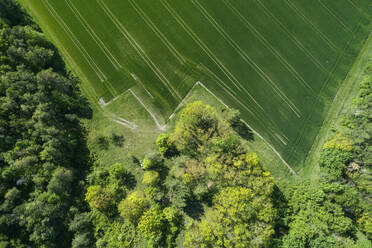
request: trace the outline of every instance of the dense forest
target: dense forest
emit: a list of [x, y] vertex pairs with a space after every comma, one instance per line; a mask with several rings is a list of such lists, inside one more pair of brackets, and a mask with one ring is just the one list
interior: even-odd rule
[[[58, 52], [28, 15], [13, 0], [0, 0], [0, 230], [0, 248], [21, 247], [98, 247], [207, 247], [264, 247], [305, 248], [368, 247], [371, 243], [359, 241], [360, 234], [366, 239], [372, 240], [372, 171], [372, 84], [371, 65], [365, 68], [367, 76], [360, 82], [358, 96], [354, 99], [352, 112], [342, 121], [342, 126], [323, 146], [320, 156], [321, 179], [312, 182], [299, 178], [290, 182], [276, 182], [255, 153], [251, 152], [246, 143], [252, 136], [251, 132], [240, 120], [239, 111], [226, 109], [222, 113], [200, 101], [188, 104], [181, 112], [174, 129], [160, 135], [155, 142], [158, 149], [140, 159], [130, 156], [126, 162], [109, 165], [100, 163], [88, 148], [86, 139], [87, 131], [82, 120], [91, 118], [93, 112], [79, 90], [79, 80], [67, 70]], [[141, 169], [141, 178], [136, 177], [128, 170], [129, 164]]]
[[82, 198], [84, 187], [83, 179], [90, 163], [89, 153], [85, 140], [85, 132], [80, 122], [80, 118], [89, 118], [92, 113], [78, 86], [78, 80], [66, 71], [58, 52], [28, 16], [13, 1], [1, 0], [0, 7], [0, 165], [0, 247], [70, 247], [72, 239], [80, 239], [92, 235], [78, 225], [83, 225], [81, 217], [87, 205]]

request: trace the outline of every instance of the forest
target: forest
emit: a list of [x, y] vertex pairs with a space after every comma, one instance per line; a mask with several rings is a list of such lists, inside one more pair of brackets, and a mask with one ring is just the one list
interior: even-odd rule
[[[319, 160], [321, 178], [315, 182], [300, 179], [286, 182], [275, 180], [256, 153], [251, 152], [245, 142], [251, 132], [242, 122], [238, 110], [226, 109], [222, 112], [200, 101], [192, 102], [182, 109], [174, 129], [159, 135], [154, 142], [158, 148], [141, 159], [131, 156], [125, 163], [101, 164], [87, 144], [87, 128], [83, 121], [92, 118], [92, 110], [79, 88], [80, 81], [66, 67], [58, 52], [28, 15], [13, 0], [0, 0], [0, 232], [0, 248], [23, 247], [62, 248], [115, 247], [237, 247], [328, 248], [370, 247], [372, 236], [372, 171], [372, 64], [365, 65], [366, 77], [360, 82], [358, 95], [353, 101], [353, 110], [342, 121], [342, 131], [338, 131], [323, 145]], [[142, 176], [138, 177], [127, 169], [129, 165], [138, 167]]]

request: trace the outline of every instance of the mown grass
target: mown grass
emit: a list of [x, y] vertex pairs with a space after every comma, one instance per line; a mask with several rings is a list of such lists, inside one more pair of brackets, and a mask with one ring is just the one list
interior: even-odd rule
[[[140, 1], [86, 0], [82, 1], [66, 0], [60, 1], [20, 0], [35, 17], [48, 36], [53, 40], [77, 75], [82, 78], [84, 90], [94, 104], [102, 97], [106, 102], [133, 86], [145, 88], [154, 98], [145, 97], [149, 105], [154, 106], [165, 121], [195, 81], [200, 80], [229, 106], [239, 109], [243, 118], [277, 150], [287, 162], [300, 169], [308, 152], [312, 145], [338, 89], [350, 68], [371, 28], [371, 5], [369, 0], [353, 0], [335, 1], [331, 0], [291, 1], [264, 0], [238, 1], [225, 0], [191, 1], [178, 0]], [[132, 110], [123, 106], [123, 112]]]

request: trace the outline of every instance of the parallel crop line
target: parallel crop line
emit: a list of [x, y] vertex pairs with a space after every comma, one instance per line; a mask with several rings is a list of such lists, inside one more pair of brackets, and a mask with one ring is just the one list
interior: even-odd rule
[[42, 0], [42, 1], [47, 8], [50, 13], [63, 29], [80, 52], [81, 52], [85, 59], [93, 70], [97, 75], [101, 81], [103, 81], [108, 78], [104, 75], [104, 74], [95, 63], [88, 53], [77, 38], [76, 37], [58, 14], [50, 4], [46, 0]]
[[361, 8], [356, 5], [355, 4], [352, 0], [348, 0], [349, 3], [362, 15], [366, 15], [366, 13], [362, 10], [361, 9]]
[[207, 71], [207, 73], [211, 74], [212, 76], [213, 77], [221, 83], [227, 88], [235, 95], [237, 94], [229, 87], [229, 86], [225, 84], [221, 78], [220, 78], [207, 67], [205, 65], [201, 64], [200, 66], [198, 64], [198, 67], [202, 67], [201, 68]]
[[260, 32], [242, 15], [239, 10], [237, 10], [229, 0], [222, 0], [228, 8], [232, 11], [234, 15], [236, 15], [241, 22], [243, 22], [244, 26], [248, 29], [266, 46], [271, 52], [292, 75], [306, 87], [311, 90], [313, 89], [310, 86], [306, 81], [286, 59], [280, 54]]
[[352, 32], [350, 28], [345, 25], [345, 24], [339, 16], [337, 16], [337, 14], [329, 7], [324, 3], [323, 2], [322, 0], [318, 0], [318, 1], [322, 6], [323, 8], [327, 10], [327, 12], [335, 18], [339, 24], [341, 24], [346, 31], [350, 33]]
[[234, 85], [237, 89], [242, 90], [243, 90], [243, 88], [240, 83], [234, 76], [223, 64], [209, 49], [199, 37], [193, 31], [184, 21], [165, 0], [160, 0], [160, 1], [163, 5], [181, 26], [208, 56], [223, 72], [229, 79]]
[[209, 49], [204, 43], [193, 31], [183, 20], [169, 5], [165, 0], [159, 0], [162, 4], [175, 19], [190, 36], [199, 46], [207, 55], [219, 68], [225, 75], [234, 85], [237, 89], [244, 90], [247, 94], [256, 104], [262, 111], [263, 109], [253, 97], [245, 88], [241, 86], [241, 84], [235, 77], [215, 55]]
[[47, 7], [47, 8], [49, 12], [54, 18], [60, 26], [63, 29], [75, 46], [80, 52], [91, 68], [96, 74], [97, 76], [100, 80], [105, 86], [109, 92], [113, 96], [117, 93], [113, 88], [109, 82], [106, 82], [107, 77], [105, 75], [96, 64], [77, 38], [73, 33], [68, 27], [55, 10], [47, 1], [43, 0], [44, 6]]
[[265, 81], [284, 102], [286, 102], [290, 109], [299, 117], [301, 116], [301, 112], [291, 101], [280, 89], [276, 84], [254, 61], [254, 60], [249, 57], [246, 53], [230, 36], [215, 20], [205, 9], [204, 7], [199, 4], [196, 0], [191, 0], [195, 5], [202, 13], [206, 18], [215, 28], [221, 35], [234, 49], [256, 72]]
[[120, 32], [128, 41], [144, 61], [166, 87], [175, 98], [182, 99], [182, 98], [178, 93], [173, 87], [172, 85], [159, 69], [146, 54], [145, 52], [136, 41], [119, 21], [116, 17], [106, 5], [102, 0], [97, 0], [97, 1], [106, 14], [111, 20]]
[[235, 101], [244, 108], [250, 113], [258, 119], [258, 118], [255, 113], [254, 113], [249, 109], [235, 96], [233, 95], [236, 95], [234, 91], [232, 91], [230, 87], [227, 85], [216, 75], [205, 66], [202, 63], [200, 67], [205, 70], [213, 76], [217, 81], [216, 80], [217, 85], [218, 85], [227, 93], [231, 96], [234, 101]]
[[317, 32], [322, 39], [326, 42], [329, 47], [336, 50], [338, 49], [336, 45], [317, 27], [316, 26], [298, 7], [296, 7], [294, 3], [290, 0], [285, 0], [285, 1], [289, 7], [290, 7], [304, 20], [311, 26], [313, 30]]
[[[344, 52], [340, 52], [332, 69], [326, 80], [322, 83], [322, 86], [319, 92], [322, 92], [328, 85], [328, 84], [332, 78], [333, 75], [336, 68], [338, 64], [344, 56], [345, 54]], [[359, 24], [355, 27], [349, 40], [344, 46], [341, 51], [345, 51], [346, 49], [350, 44], [350, 43], [353, 39], [353, 37], [358, 29], [360, 25], [360, 21]], [[301, 137], [303, 137], [303, 133], [307, 131], [303, 128], [300, 134], [294, 142], [292, 148], [293, 150], [301, 140]], [[307, 118], [304, 123], [307, 124], [310, 119], [311, 121], [312, 114], [312, 112]], [[314, 104], [319, 101], [321, 94], [319, 93], [315, 100], [314, 101], [313, 105]], [[325, 121], [324, 119], [323, 122]]]
[[[241, 102], [237, 97], [235, 92], [214, 73], [207, 67], [205, 65], [201, 64], [197, 66], [203, 70], [204, 70], [217, 80], [217, 81], [214, 82], [225, 91], [224, 92], [228, 93], [233, 100], [245, 109], [256, 118], [260, 121], [263, 126], [264, 124], [264, 123], [257, 114], [253, 113], [250, 109], [246, 107], [246, 105]], [[268, 118], [265, 111], [259, 111], [259, 113], [263, 114], [265, 118]]]
[[282, 30], [284, 30], [285, 34], [294, 42], [296, 46], [306, 54], [318, 68], [327, 73], [329, 72], [327, 70], [318, 59], [301, 43], [281, 21], [268, 9], [267, 8], [260, 0], [257, 0], [257, 2], [261, 7], [266, 14], [271, 17], [274, 22], [281, 27]]
[[128, 0], [135, 10], [139, 15], [162, 42], [179, 62], [179, 63], [183, 64], [187, 61], [185, 59], [173, 45], [157, 27], [153, 22], [140, 7], [136, 2], [132, 0]]
[[102, 41], [91, 27], [84, 17], [83, 17], [79, 11], [75, 6], [71, 0], [65, 0], [67, 4], [77, 18], [84, 27], [84, 28], [90, 35], [100, 48], [105, 55], [110, 61], [117, 71], [118, 70], [120, 69], [121, 65], [115, 57], [106, 46], [103, 41]]
[[146, 88], [140, 79], [138, 78], [137, 77], [134, 73], [130, 73], [130, 74], [134, 80], [138, 82], [144, 89], [149, 96], [153, 99], [154, 99], [154, 97]]
[[[107, 54], [105, 50], [104, 50], [105, 48], [112, 57], [113, 57], [109, 50], [107, 48], [94, 32], [86, 21], [81, 15], [80, 13], [73, 4], [70, 0], [67, 0], [65, 1], [68, 6], [87, 32], [88, 32], [93, 39], [100, 48], [103, 53], [107, 57], [114, 67], [114, 68], [118, 70], [120, 66], [120, 64], [115, 60], [119, 65], [119, 67], [117, 67], [117, 66]], [[110, 88], [109, 91], [114, 95], [118, 94], [119, 92], [112, 86], [110, 82], [108, 82], [107, 81], [106, 86]], [[102, 44], [98, 43], [97, 39], [102, 43]], [[95, 37], [91, 34], [93, 33], [96, 37]]]

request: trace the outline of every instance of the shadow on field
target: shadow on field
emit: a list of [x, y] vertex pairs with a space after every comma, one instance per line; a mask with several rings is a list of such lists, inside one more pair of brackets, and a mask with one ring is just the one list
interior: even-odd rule
[[234, 126], [232, 126], [235, 131], [243, 138], [247, 140], [252, 141], [254, 140], [254, 138], [252, 130], [245, 125], [240, 119], [238, 122], [236, 122]]

